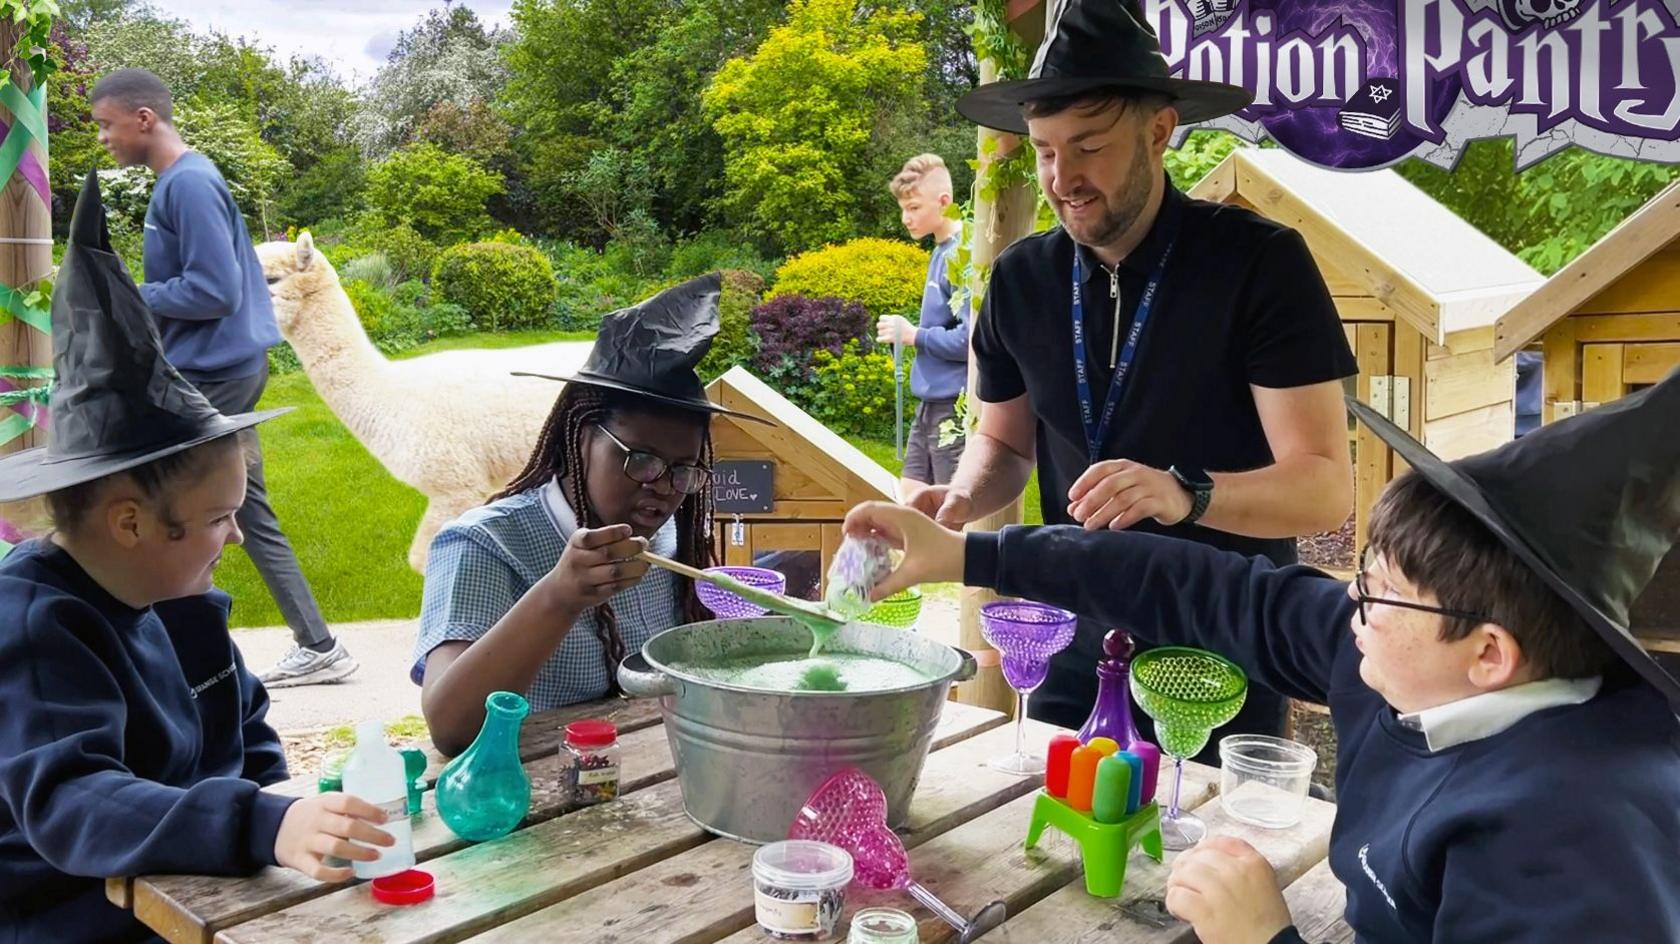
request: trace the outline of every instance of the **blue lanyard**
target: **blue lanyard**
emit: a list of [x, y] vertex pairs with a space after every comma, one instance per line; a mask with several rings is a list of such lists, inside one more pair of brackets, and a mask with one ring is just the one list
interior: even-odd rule
[[1100, 420], [1095, 418], [1087, 364], [1083, 301], [1083, 269], [1079, 247], [1075, 245], [1072, 280], [1072, 334], [1075, 372], [1082, 419], [1087, 441], [1089, 461], [1093, 465], [1099, 461], [1102, 445], [1106, 440], [1111, 421], [1136, 353], [1138, 343], [1146, 324], [1175, 242], [1175, 238], [1170, 240], [1157, 263], [1141, 296], [1126, 341], [1117, 361]]

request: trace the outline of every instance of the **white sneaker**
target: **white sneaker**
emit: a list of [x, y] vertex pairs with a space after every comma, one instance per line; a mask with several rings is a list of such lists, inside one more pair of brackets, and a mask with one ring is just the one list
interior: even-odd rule
[[360, 666], [344, 647], [341, 640], [335, 640], [333, 648], [324, 654], [304, 647], [295, 645], [272, 667], [258, 676], [266, 687], [277, 688], [338, 682], [356, 671]]

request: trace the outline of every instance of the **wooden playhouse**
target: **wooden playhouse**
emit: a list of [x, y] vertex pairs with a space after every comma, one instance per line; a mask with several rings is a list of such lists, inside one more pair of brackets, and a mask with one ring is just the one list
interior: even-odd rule
[[891, 473], [741, 367], [735, 367], [706, 387], [713, 403], [771, 420], [767, 425], [720, 415], [713, 423], [715, 532], [722, 562], [769, 567], [787, 573], [789, 594], [816, 600], [827, 589], [822, 585], [832, 556], [841, 543], [843, 518], [852, 505], [871, 500], [894, 501], [896, 483]]
[[[1680, 367], [1680, 182], [1664, 190], [1497, 321], [1494, 356], [1505, 359], [1537, 344], [1543, 351], [1543, 422], [1551, 422], [1618, 398], [1660, 380]], [[1632, 628], [1651, 649], [1680, 654], [1680, 551], [1670, 554], [1631, 614]], [[1675, 418], [1675, 435], [1680, 435], [1680, 417]]]
[[[1323, 170], [1277, 149], [1237, 149], [1189, 192], [1197, 198], [1241, 205], [1294, 228], [1303, 235], [1331, 291], [1360, 370], [1347, 392], [1379, 410], [1442, 456], [1456, 458], [1491, 448], [1514, 437], [1515, 363], [1495, 356], [1495, 320], [1542, 284], [1540, 274], [1391, 170], [1352, 173]], [[1367, 429], [1349, 421], [1355, 456], [1354, 551], [1364, 545], [1371, 506], [1388, 481], [1404, 470], [1404, 464]]]

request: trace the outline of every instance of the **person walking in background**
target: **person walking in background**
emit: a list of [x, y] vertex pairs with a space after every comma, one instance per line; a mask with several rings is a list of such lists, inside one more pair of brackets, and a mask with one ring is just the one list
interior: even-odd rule
[[[145, 165], [158, 175], [144, 223], [144, 283], [138, 287], [156, 323], [168, 361], [225, 415], [249, 413], [260, 400], [268, 378], [267, 350], [281, 342], [266, 283], [242, 214], [214, 162], [187, 147], [172, 122], [172, 94], [159, 77], [144, 69], [120, 69], [102, 77], [91, 90], [90, 105], [101, 143], [121, 167]], [[359, 665], [328, 628], [267, 496], [260, 451], [251, 451], [246, 498], [237, 515], [245, 547], [293, 633], [295, 646], [259, 677], [268, 688], [339, 681], [354, 672]]]
[[954, 290], [946, 274], [948, 258], [958, 245], [961, 223], [943, 214], [952, 201], [952, 180], [943, 159], [935, 154], [923, 154], [910, 158], [888, 186], [901, 208], [901, 221], [914, 241], [932, 235], [935, 241], [924, 286], [918, 323], [913, 325], [901, 315], [882, 315], [877, 324], [877, 343], [900, 344], [918, 351], [911, 369], [911, 391], [918, 401], [899, 484], [899, 499], [906, 500], [926, 486], [950, 482], [964, 448], [960, 428], [955, 442], [940, 446], [940, 427], [956, 416], [956, 399], [965, 387], [968, 366], [969, 314], [967, 303], [953, 307]]

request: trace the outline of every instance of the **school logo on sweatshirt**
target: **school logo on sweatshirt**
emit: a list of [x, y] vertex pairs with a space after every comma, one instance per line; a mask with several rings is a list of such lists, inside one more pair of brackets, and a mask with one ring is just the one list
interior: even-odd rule
[[232, 676], [237, 671], [237, 663], [231, 663], [210, 678], [194, 686], [191, 690], [192, 698], [197, 699], [202, 692]]
[[1397, 912], [1397, 907], [1385, 885], [1377, 876], [1368, 863], [1368, 853], [1370, 846], [1368, 842], [1360, 848], [1358, 852], [1359, 863], [1368, 878], [1381, 894], [1391, 909]]

